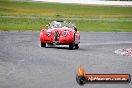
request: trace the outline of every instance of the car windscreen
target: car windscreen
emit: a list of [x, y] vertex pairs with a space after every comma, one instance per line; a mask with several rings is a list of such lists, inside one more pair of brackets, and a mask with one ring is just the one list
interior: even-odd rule
[[73, 27], [71, 23], [65, 22], [59, 22], [53, 21], [55, 22], [51, 22], [50, 27], [53, 28], [60, 28], [65, 27], [72, 28]]

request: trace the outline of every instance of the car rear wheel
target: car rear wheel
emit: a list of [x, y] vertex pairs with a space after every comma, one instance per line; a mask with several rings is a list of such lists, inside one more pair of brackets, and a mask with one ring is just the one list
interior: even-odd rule
[[46, 47], [46, 43], [42, 43], [41, 41], [41, 47]]

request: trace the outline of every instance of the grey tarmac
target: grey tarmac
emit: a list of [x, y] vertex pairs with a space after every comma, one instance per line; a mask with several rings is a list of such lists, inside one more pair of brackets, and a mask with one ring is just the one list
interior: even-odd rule
[[81, 64], [88, 74], [116, 74], [120, 73], [124, 74], [128, 74], [132, 75], [132, 57], [119, 55], [114, 53], [115, 50], [123, 48], [132, 48], [132, 32], [129, 33], [127, 32], [81, 32], [81, 39], [80, 48], [77, 50], [70, 50], [69, 51], [68, 46], [58, 46], [55, 48], [50, 47], [46, 48], [42, 48], [40, 47], [39, 36], [39, 32], [0, 32], [0, 88], [132, 88], [132, 82], [128, 84], [87, 84], [83, 86], [78, 85], [76, 81], [76, 73], [77, 69]]

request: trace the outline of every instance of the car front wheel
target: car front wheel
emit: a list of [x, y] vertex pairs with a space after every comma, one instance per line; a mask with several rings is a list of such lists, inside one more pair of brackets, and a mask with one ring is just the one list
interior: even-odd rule
[[41, 41], [41, 47], [46, 47], [46, 43], [42, 43]]
[[74, 49], [74, 44], [73, 41], [70, 45], [69, 43], [69, 49], [72, 50]]
[[75, 44], [75, 49], [78, 49], [79, 48], [78, 44]]

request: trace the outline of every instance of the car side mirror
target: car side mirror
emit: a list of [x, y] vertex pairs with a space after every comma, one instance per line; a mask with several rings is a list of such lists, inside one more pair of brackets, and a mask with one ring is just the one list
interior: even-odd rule
[[45, 26], [48, 27], [48, 25]]
[[75, 26], [74, 30], [77, 32], [77, 28]]

